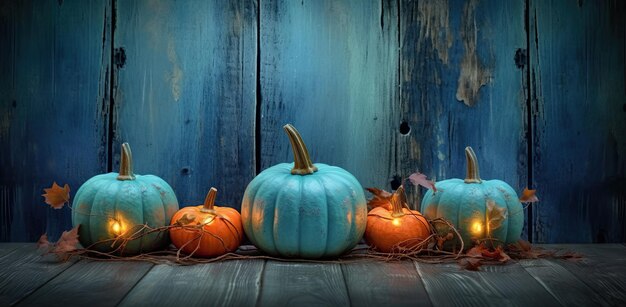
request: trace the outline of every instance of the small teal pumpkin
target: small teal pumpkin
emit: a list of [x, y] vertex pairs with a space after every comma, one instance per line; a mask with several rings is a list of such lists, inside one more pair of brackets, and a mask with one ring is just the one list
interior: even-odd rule
[[[466, 147], [467, 175], [465, 180], [459, 179], [444, 180], [435, 184], [436, 190], [428, 190], [423, 199], [421, 206], [422, 213], [430, 220], [437, 218], [443, 218], [453, 224], [459, 232], [464, 242], [464, 249], [469, 249], [474, 241], [484, 242], [489, 246], [495, 246], [503, 244], [513, 243], [519, 240], [524, 223], [523, 208], [516, 193], [511, 186], [500, 180], [480, 180], [477, 158], [471, 147]], [[446, 250], [460, 250], [460, 243], [456, 237], [443, 243]], [[443, 236], [450, 231], [449, 227], [440, 223], [435, 223], [436, 230]]]
[[[169, 244], [169, 234], [165, 231], [156, 232], [149, 234], [135, 233], [145, 224], [152, 228], [156, 228], [168, 225], [172, 217], [179, 207], [177, 199], [171, 187], [159, 177], [151, 175], [133, 175], [131, 150], [128, 143], [123, 143], [121, 153], [120, 172], [103, 174], [92, 177], [80, 187], [74, 198], [72, 212], [72, 222], [74, 227], [79, 226], [79, 240], [83, 246], [103, 252], [110, 252], [114, 251], [121, 254], [133, 254], [152, 251], [164, 248]], [[124, 246], [120, 246], [121, 240], [112, 245], [116, 238], [137, 238], [130, 241]]]
[[325, 257], [336, 257], [353, 248], [361, 239], [365, 230], [367, 219], [367, 208], [363, 188], [354, 176], [342, 168], [319, 163], [313, 164], [310, 159], [308, 151], [300, 135], [294, 127], [288, 124], [283, 127], [289, 137], [294, 155], [294, 163], [285, 163], [276, 165], [265, 170], [255, 177], [246, 188], [242, 203], [242, 219], [245, 233], [251, 242], [266, 253], [277, 256], [315, 259]]

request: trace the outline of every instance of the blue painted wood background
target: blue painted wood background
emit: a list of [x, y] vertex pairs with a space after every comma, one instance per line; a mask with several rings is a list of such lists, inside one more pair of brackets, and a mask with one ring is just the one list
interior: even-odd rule
[[[0, 169], [0, 241], [34, 241], [45, 231], [54, 238], [71, 226], [68, 209], [54, 210], [43, 204], [42, 190], [53, 181], [70, 184], [73, 193], [88, 177], [118, 168], [120, 143], [131, 142], [137, 174], [157, 174], [173, 185], [182, 206], [200, 204], [210, 186], [219, 188], [218, 203], [239, 208], [243, 190], [256, 173], [276, 163], [293, 160], [281, 126], [292, 122], [301, 132], [315, 161], [338, 165], [352, 172], [364, 185], [391, 189], [416, 169], [438, 180], [465, 176], [463, 148], [470, 144], [477, 152], [483, 179], [504, 179], [520, 192], [526, 185], [537, 189], [542, 201], [527, 210], [525, 235], [534, 242], [626, 242], [626, 21], [626, 5], [621, 1], [455, 0], [389, 0], [375, 1], [339, 0], [175, 1], [171, 0], [109, 1], [30, 0], [0, 2]], [[422, 191], [412, 187], [409, 199], [417, 206]]]

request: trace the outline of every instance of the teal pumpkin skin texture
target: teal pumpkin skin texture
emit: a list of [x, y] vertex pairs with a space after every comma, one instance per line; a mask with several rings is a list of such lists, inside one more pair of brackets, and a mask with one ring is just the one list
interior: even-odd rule
[[[161, 231], [148, 234], [135, 233], [145, 224], [152, 228], [167, 226], [174, 214], [179, 208], [177, 199], [171, 187], [159, 177], [151, 175], [134, 175], [132, 169], [132, 158], [130, 148], [127, 143], [123, 143], [119, 173], [113, 172], [92, 177], [81, 186], [74, 197], [72, 212], [72, 222], [74, 227], [79, 226], [79, 240], [84, 247], [103, 252], [114, 252], [120, 254], [129, 255], [148, 252], [165, 248], [170, 243], [168, 231]], [[125, 246], [120, 246], [123, 240], [119, 240], [112, 246], [113, 241], [120, 236], [124, 238], [137, 237], [137, 239], [129, 240]]]
[[[458, 230], [463, 240], [464, 249], [468, 249], [477, 241], [484, 242], [489, 246], [495, 246], [517, 242], [520, 238], [524, 222], [524, 211], [516, 193], [511, 186], [500, 180], [480, 180], [477, 161], [474, 151], [470, 147], [466, 147], [467, 175], [465, 180], [459, 179], [444, 180], [435, 184], [436, 190], [428, 190], [423, 199], [421, 206], [422, 213], [430, 220], [438, 218], [442, 218], [452, 223]], [[458, 251], [462, 245], [455, 235], [453, 239], [444, 242], [444, 249], [450, 251]], [[440, 235], [446, 235], [450, 230], [448, 226], [437, 222], [434, 226]]]
[[294, 154], [295, 163], [285, 163], [276, 165], [265, 170], [253, 179], [246, 189], [242, 203], [242, 219], [245, 233], [251, 242], [270, 255], [295, 258], [315, 259], [338, 256], [352, 249], [361, 239], [365, 230], [367, 219], [367, 209], [365, 196], [362, 187], [355, 177], [342, 168], [319, 163], [312, 164], [308, 152], [297, 130], [291, 124], [283, 127], [289, 136]]

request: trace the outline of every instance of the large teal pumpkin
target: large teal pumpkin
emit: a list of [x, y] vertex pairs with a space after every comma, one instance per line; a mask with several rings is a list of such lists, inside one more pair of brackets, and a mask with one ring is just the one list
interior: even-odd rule
[[[425, 194], [421, 206], [422, 213], [429, 219], [442, 218], [452, 223], [458, 230], [463, 240], [465, 249], [470, 248], [475, 241], [484, 242], [491, 246], [517, 242], [520, 238], [524, 222], [523, 208], [516, 193], [511, 186], [500, 180], [481, 180], [479, 174], [478, 163], [474, 152], [471, 147], [466, 147], [467, 173], [466, 179], [452, 179], [440, 181], [435, 184], [436, 190], [430, 190]], [[460, 242], [456, 238], [446, 241], [444, 248], [448, 250], [460, 250]], [[445, 224], [435, 223], [436, 228], [440, 235], [445, 235], [451, 230]]]
[[272, 255], [313, 259], [338, 256], [351, 249], [360, 241], [364, 233], [367, 220], [367, 208], [363, 189], [355, 177], [342, 168], [319, 163], [313, 165], [300, 135], [292, 125], [285, 125], [284, 128], [288, 135], [293, 149], [295, 163], [285, 163], [276, 165], [265, 170], [252, 180], [246, 189], [242, 203], [242, 217], [244, 230], [250, 241], [262, 250]]
[[[151, 175], [133, 175], [131, 150], [128, 144], [124, 142], [122, 149], [119, 173], [110, 173], [98, 175], [91, 178], [82, 185], [77, 192], [73, 201], [72, 220], [74, 226], [79, 226], [79, 240], [84, 247], [104, 252], [114, 251], [123, 254], [133, 254], [152, 251], [166, 247], [169, 243], [169, 235], [167, 231], [156, 232], [149, 234], [136, 233], [145, 224], [152, 228], [156, 228], [168, 225], [173, 215], [179, 209], [177, 199], [171, 187], [159, 177]], [[119, 240], [113, 245], [115, 238], [135, 238], [120, 248], [120, 244], [124, 240]]]

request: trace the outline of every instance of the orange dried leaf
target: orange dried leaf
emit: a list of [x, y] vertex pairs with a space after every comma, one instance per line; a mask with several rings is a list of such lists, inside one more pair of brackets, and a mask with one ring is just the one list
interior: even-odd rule
[[389, 210], [391, 210], [391, 199], [393, 195], [392, 193], [376, 188], [366, 188], [366, 191], [367, 190], [375, 196], [367, 202], [368, 205], [370, 210], [377, 207], [383, 207]]
[[48, 240], [47, 234], [45, 233], [43, 234], [42, 234], [37, 242], [37, 248], [40, 249], [49, 249], [50, 245], [50, 243]]
[[49, 205], [55, 209], [61, 209], [65, 204], [69, 202], [69, 197], [70, 189], [67, 183], [62, 189], [56, 182], [53, 182], [52, 188], [44, 188], [45, 193], [41, 195], [45, 198], [45, 203]]
[[527, 188], [526, 187], [522, 193], [522, 195], [519, 200], [524, 203], [532, 203], [540, 201], [536, 195], [536, 190], [531, 190]]
[[484, 245], [483, 244], [479, 244], [479, 245], [473, 247], [466, 252], [466, 254], [468, 257], [479, 258], [483, 257], [483, 252], [485, 249]]
[[420, 185], [428, 189], [432, 189], [435, 193], [437, 190], [433, 181], [427, 179], [427, 176], [421, 173], [417, 172], [412, 174], [408, 178], [412, 184], [416, 186]]
[[466, 269], [472, 271], [478, 271], [480, 266], [482, 265], [481, 260], [480, 258], [464, 258], [459, 261], [460, 266]]
[[66, 253], [77, 249], [77, 244], [79, 243], [78, 238], [78, 226], [68, 231], [64, 231], [59, 239], [56, 243], [54, 247], [53, 252], [58, 253]]
[[181, 226], [187, 225], [195, 221], [196, 216], [194, 214], [186, 213], [184, 215], [177, 220], [176, 219], [176, 224], [180, 225]]

